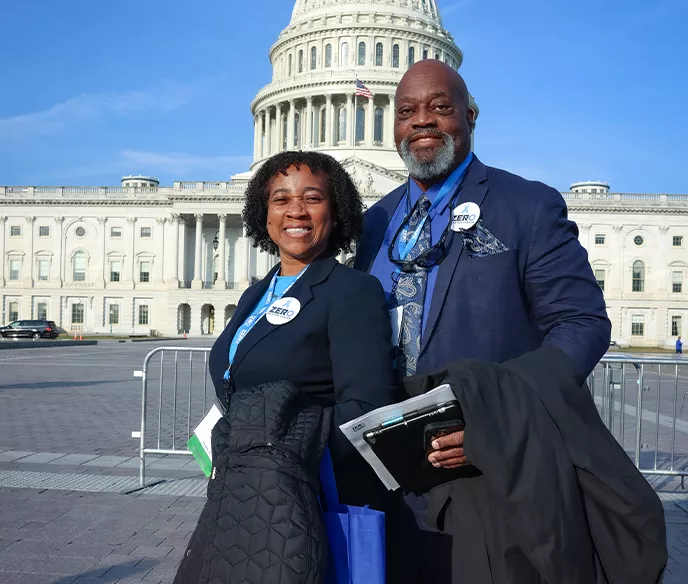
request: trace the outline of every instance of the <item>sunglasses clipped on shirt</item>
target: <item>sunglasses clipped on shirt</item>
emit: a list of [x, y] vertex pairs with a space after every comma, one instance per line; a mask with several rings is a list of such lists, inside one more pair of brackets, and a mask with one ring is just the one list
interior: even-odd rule
[[418, 200], [409, 214], [405, 217], [393, 238], [388, 248], [388, 259], [403, 272], [408, 273], [414, 272], [417, 268], [426, 269], [430, 269], [440, 264], [446, 256], [446, 242], [451, 226], [454, 203], [458, 198], [461, 191], [462, 184], [461, 183], [450, 201], [450, 209], [449, 218], [446, 226], [438, 242], [412, 260], [406, 260], [394, 257], [394, 250], [397, 246], [400, 235], [412, 216], [419, 202]]

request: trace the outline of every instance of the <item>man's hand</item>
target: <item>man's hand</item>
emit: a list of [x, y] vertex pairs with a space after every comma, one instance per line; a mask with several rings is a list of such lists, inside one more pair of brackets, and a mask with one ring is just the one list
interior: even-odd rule
[[469, 464], [464, 452], [463, 446], [464, 440], [464, 431], [460, 431], [440, 437], [435, 438], [431, 444], [434, 450], [428, 457], [429, 462], [435, 467], [439, 468], [452, 469]]

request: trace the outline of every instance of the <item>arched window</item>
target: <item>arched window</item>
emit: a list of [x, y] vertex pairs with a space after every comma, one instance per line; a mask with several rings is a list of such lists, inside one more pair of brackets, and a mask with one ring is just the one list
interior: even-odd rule
[[398, 43], [393, 45], [392, 58], [392, 67], [397, 68], [399, 68], [399, 47]]
[[440, 60], [440, 55], [439, 53], [435, 53], [435, 60]]
[[301, 130], [300, 113], [295, 111], [294, 128], [294, 148], [300, 148], [301, 136]]
[[428, 57], [428, 51], [427, 49], [423, 49], [423, 54], [422, 52], [423, 58], [423, 60], [426, 60]]
[[384, 111], [382, 107], [376, 107], [374, 114], [374, 142], [379, 143], [383, 143], [384, 117]]
[[338, 141], [342, 142], [346, 140], [347, 134], [347, 108], [342, 106], [339, 110], [338, 129]]
[[311, 47], [311, 60], [310, 67], [311, 71], [316, 69], [317, 59], [317, 51], [316, 47]]
[[409, 67], [413, 65], [415, 62], [415, 48], [411, 45], [408, 50], [408, 61]]
[[288, 118], [286, 114], [282, 116], [282, 129], [283, 133], [282, 140], [282, 150], [287, 150], [287, 138], [288, 122]]
[[298, 72], [301, 73], [303, 72], [303, 59], [304, 55], [303, 54], [303, 50], [299, 50], [298, 55]]
[[633, 263], [632, 270], [632, 292], [644, 292], [645, 272], [645, 266], [643, 262], [638, 260]]
[[325, 143], [326, 139], [326, 125], [327, 121], [326, 114], [326, 106], [322, 106], [320, 112], [320, 143]]
[[349, 65], [349, 49], [348, 42], [342, 42], [341, 46], [340, 57], [340, 66], [345, 67]]
[[377, 43], [376, 46], [376, 50], [375, 65], [378, 66], [382, 66], [383, 64], [383, 44], [381, 43]]
[[292, 69], [293, 65], [292, 60], [292, 54], [289, 54], [288, 59], [288, 76], [291, 76], [292, 74]]
[[327, 44], [325, 48], [325, 67], [328, 68], [332, 66], [332, 46], [331, 44]]
[[73, 281], [86, 281], [86, 267], [87, 261], [86, 252], [79, 251], [73, 254]]
[[355, 138], [356, 142], [363, 142], [365, 139], [365, 122], [366, 112], [364, 107], [359, 106], [356, 111], [356, 129]]
[[363, 67], [366, 63], [366, 46], [365, 42], [360, 42], [358, 46], [358, 65]]

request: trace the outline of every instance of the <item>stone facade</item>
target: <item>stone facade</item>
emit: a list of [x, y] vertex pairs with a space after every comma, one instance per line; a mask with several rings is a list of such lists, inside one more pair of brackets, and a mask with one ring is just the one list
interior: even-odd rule
[[[406, 180], [406, 172], [393, 144], [394, 90], [405, 70], [417, 59], [438, 58], [458, 69], [464, 57], [443, 25], [434, 0], [297, 0], [289, 23], [269, 52], [274, 71], [271, 83], [259, 90], [250, 107], [255, 122], [252, 168], [226, 182], [178, 182], [162, 188], [153, 176], [125, 176], [118, 187], [0, 186], [0, 321], [49, 318], [70, 332], [140, 334], [157, 331], [163, 334], [218, 334], [232, 314], [241, 294], [254, 279], [264, 276], [278, 259], [251, 247], [240, 222], [245, 189], [254, 170], [270, 155], [290, 148], [318, 149], [339, 159], [358, 185], [367, 206]], [[672, 345], [677, 333], [688, 334], [688, 253], [688, 195], [612, 194], [604, 181], [576, 183], [564, 195], [600, 284], [604, 287], [615, 340], [621, 344]], [[374, 97], [355, 96], [356, 79], [362, 81]], [[478, 107], [471, 96], [471, 106], [478, 114]]]

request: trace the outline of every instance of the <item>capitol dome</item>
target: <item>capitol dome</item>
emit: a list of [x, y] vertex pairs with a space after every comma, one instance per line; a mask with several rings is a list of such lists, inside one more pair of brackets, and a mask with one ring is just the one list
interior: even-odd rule
[[[394, 148], [393, 129], [395, 90], [405, 71], [416, 61], [429, 58], [441, 60], [458, 70], [464, 58], [450, 33], [444, 29], [435, 0], [296, 0], [290, 23], [281, 33], [269, 52], [273, 70], [272, 81], [258, 92], [251, 105], [255, 122], [253, 170], [267, 158], [282, 150], [303, 149], [324, 151], [341, 161], [356, 160], [364, 165], [384, 169], [395, 183], [407, 170]], [[355, 94], [357, 78], [372, 94], [372, 98]]]

